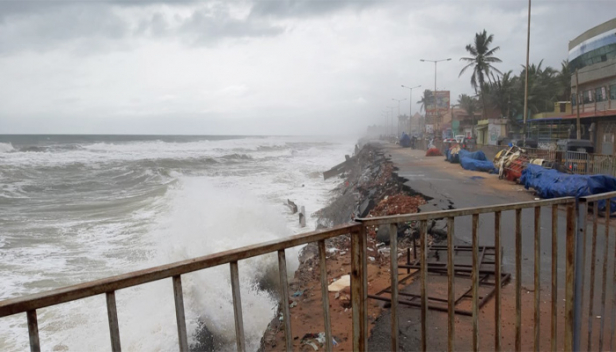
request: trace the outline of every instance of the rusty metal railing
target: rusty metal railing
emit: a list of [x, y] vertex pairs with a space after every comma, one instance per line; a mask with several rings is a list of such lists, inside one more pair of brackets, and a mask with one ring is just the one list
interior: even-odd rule
[[[447, 223], [447, 347], [449, 351], [455, 350], [455, 276], [457, 272], [466, 272], [471, 280], [471, 298], [472, 350], [480, 350], [479, 306], [488, 299], [480, 296], [479, 290], [481, 260], [479, 256], [480, 238], [480, 218], [494, 220], [493, 237], [482, 236], [481, 241], [494, 240], [494, 350], [501, 351], [502, 325], [503, 284], [501, 271], [503, 239], [511, 241], [511, 237], [503, 237], [503, 220], [513, 220], [512, 233], [515, 244], [513, 252], [515, 272], [513, 289], [515, 298], [515, 351], [523, 350], [522, 309], [523, 241], [532, 239], [534, 256], [533, 271], [534, 292], [532, 301], [533, 313], [533, 336], [524, 340], [532, 341], [533, 350], [541, 350], [541, 304], [548, 294], [542, 295], [542, 238], [551, 238], [550, 296], [550, 350], [558, 349], [558, 320], [564, 320], [564, 334], [563, 347], [567, 351], [580, 349], [584, 278], [586, 221], [588, 205], [601, 209], [600, 201], [616, 197], [616, 192], [577, 199], [571, 197], [471, 208], [360, 219], [355, 223], [294, 236], [284, 239], [245, 247], [41, 293], [7, 300], [0, 302], [0, 318], [15, 314], [25, 314], [27, 318], [31, 350], [40, 351], [37, 317], [38, 309], [101, 294], [106, 295], [111, 345], [113, 351], [121, 351], [120, 335], [115, 298], [115, 291], [159, 280], [172, 279], [180, 351], [188, 351], [181, 276], [188, 273], [220, 265], [229, 265], [234, 312], [237, 350], [245, 351], [241, 299], [239, 287], [238, 261], [269, 253], [278, 253], [281, 305], [287, 352], [293, 349], [293, 337], [291, 330], [285, 249], [314, 242], [318, 242], [322, 306], [326, 339], [325, 350], [332, 351], [332, 336], [329, 307], [325, 240], [347, 234], [351, 236], [351, 276], [352, 334], [353, 350], [364, 351], [368, 349], [368, 326], [367, 239], [366, 230], [368, 226], [386, 225], [390, 228], [391, 254], [391, 350], [399, 350], [399, 277], [397, 225], [403, 223], [418, 222], [420, 241], [419, 248], [420, 312], [421, 328], [419, 349], [424, 351], [435, 348], [428, 343], [429, 273], [428, 252], [428, 221], [445, 219]], [[472, 264], [462, 268], [454, 265], [454, 234], [464, 232], [461, 227], [455, 227], [456, 219], [470, 217]], [[593, 221], [593, 244], [591, 252], [590, 281], [595, 283], [595, 251], [598, 220], [596, 214]], [[601, 316], [604, 318], [608, 257], [605, 249], [602, 280]], [[522, 210], [533, 211], [532, 236], [524, 237]], [[550, 232], [542, 232], [541, 218], [542, 208], [550, 208]], [[616, 294], [612, 298], [612, 332], [616, 321]], [[595, 292], [591, 284], [589, 317], [595, 312], [593, 303]], [[604, 339], [604, 320], [602, 317], [598, 342], [601, 349]], [[592, 322], [589, 318], [587, 339], [594, 341]], [[609, 216], [605, 221], [605, 234], [606, 248], [609, 240]], [[564, 314], [559, 314], [559, 297], [565, 300]], [[564, 259], [564, 273], [559, 270], [559, 258]], [[564, 253], [559, 253], [559, 244], [566, 242]], [[564, 292], [559, 291], [559, 284], [564, 277]], [[559, 220], [565, 220], [565, 227], [559, 229]], [[616, 288], [616, 271], [611, 285]], [[575, 212], [576, 202], [578, 206], [577, 225]]]
[[323, 306], [325, 331], [327, 338], [327, 350], [331, 351], [332, 338], [327, 289], [328, 284], [325, 266], [325, 240], [350, 233], [353, 259], [351, 276], [353, 299], [352, 305], [353, 313], [353, 349], [365, 350], [367, 338], [367, 308], [364, 297], [367, 285], [365, 273], [366, 261], [366, 239], [361, 224], [355, 223], [289, 237], [285, 239], [263, 243], [138, 271], [22, 297], [0, 301], [0, 318], [26, 312], [31, 351], [41, 351], [38, 328], [37, 313], [38, 309], [102, 294], [106, 296], [111, 345], [112, 351], [121, 351], [120, 334], [115, 296], [117, 290], [165, 279], [172, 279], [180, 351], [189, 351], [183, 299], [181, 275], [225, 264], [230, 265], [230, 271], [236, 335], [237, 351], [245, 351], [242, 311], [239, 284], [238, 261], [269, 253], [278, 252], [282, 309], [287, 351], [291, 351], [293, 340], [291, 332], [289, 305], [285, 304], [289, 299], [286, 265], [285, 249], [318, 241], [321, 272], [321, 283], [323, 294]]
[[[611, 314], [609, 334], [610, 338], [608, 350], [614, 350], [613, 337], [616, 327], [616, 273], [615, 262], [610, 260], [609, 252], [613, 253], [612, 258], [616, 258], [616, 246], [610, 226], [610, 220], [613, 207], [612, 202], [616, 201], [616, 192], [611, 192], [580, 198], [578, 206], [578, 222], [576, 239], [577, 243], [577, 257], [581, 262], [576, 266], [575, 283], [575, 312], [576, 330], [581, 332], [585, 305], [588, 304], [586, 344], [585, 349], [603, 351], [605, 340], [605, 328], [607, 303], [611, 304]], [[602, 264], [600, 287], [597, 282], [596, 271], [598, 263]], [[580, 350], [582, 333], [574, 341], [574, 350]], [[599, 332], [594, 331], [593, 322], [599, 318]], [[588, 212], [592, 207], [592, 225], [587, 222]], [[590, 240], [591, 244], [589, 253], [587, 253], [587, 243], [589, 238], [586, 234], [591, 234]], [[608, 266], [614, 272], [610, 281], [608, 274]], [[606, 301], [608, 291], [612, 294], [611, 303]], [[597, 249], [602, 250], [602, 258], [598, 258]], [[603, 243], [598, 243], [601, 232], [603, 233]], [[588, 283], [585, 283], [586, 274], [590, 275]], [[590, 254], [590, 259], [587, 266], [586, 255]], [[600, 297], [596, 297], [596, 291], [600, 292]], [[586, 291], [589, 299], [584, 300]], [[601, 225], [603, 231], [599, 229]], [[598, 302], [598, 307], [594, 305]]]

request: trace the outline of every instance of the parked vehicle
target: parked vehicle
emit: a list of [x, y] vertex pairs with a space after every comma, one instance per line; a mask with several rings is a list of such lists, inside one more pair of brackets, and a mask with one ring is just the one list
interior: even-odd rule
[[461, 148], [472, 152], [476, 150], [476, 139], [473, 137], [465, 137], [462, 142], [461, 144]]
[[590, 158], [589, 154], [594, 153], [594, 144], [588, 140], [564, 139], [557, 141], [557, 150], [560, 152], [556, 154], [556, 162], [564, 166], [564, 168], [567, 172], [585, 174], [589, 170]]

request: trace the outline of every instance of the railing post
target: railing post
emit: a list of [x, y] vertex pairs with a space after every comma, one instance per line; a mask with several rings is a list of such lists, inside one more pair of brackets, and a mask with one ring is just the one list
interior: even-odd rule
[[566, 257], [565, 305], [565, 332], [564, 351], [570, 351], [574, 350], [574, 327], [575, 323], [574, 316], [574, 273], [575, 251], [575, 222], [574, 209], [573, 205], [568, 205], [567, 210]]
[[580, 351], [580, 344], [581, 326], [582, 320], [581, 316], [582, 310], [582, 294], [584, 262], [582, 259], [584, 256], [584, 249], [583, 242], [585, 238], [586, 227], [587, 205], [586, 200], [582, 198], [578, 199], [577, 229], [575, 239], [575, 256], [574, 263], [575, 267], [574, 280], [573, 325], [573, 351]]
[[38, 323], [36, 310], [27, 311], [27, 318], [29, 335], [30, 347], [31, 352], [40, 352], [40, 344], [38, 330]]
[[353, 337], [353, 351], [367, 351], [367, 290], [366, 255], [367, 241], [365, 237], [365, 227], [361, 226], [359, 230], [351, 233], [351, 288]]

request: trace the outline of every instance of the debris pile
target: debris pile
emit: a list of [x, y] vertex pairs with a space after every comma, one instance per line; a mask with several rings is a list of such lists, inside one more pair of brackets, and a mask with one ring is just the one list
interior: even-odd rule
[[443, 156], [442, 152], [437, 148], [431, 148], [427, 150], [426, 155], [427, 157], [442, 156]]

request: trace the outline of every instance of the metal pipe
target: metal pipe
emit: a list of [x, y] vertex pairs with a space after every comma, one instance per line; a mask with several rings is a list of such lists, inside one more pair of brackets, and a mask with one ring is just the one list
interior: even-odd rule
[[528, 0], [528, 15], [527, 38], [526, 62], [525, 73], [525, 81], [524, 104], [524, 108], [523, 117], [524, 121], [523, 128], [523, 142], [524, 148], [526, 145], [527, 123], [528, 113], [528, 79], [529, 63], [530, 41], [530, 34], [531, 12], [531, 0]]
[[534, 351], [540, 351], [540, 318], [541, 314], [540, 309], [541, 290], [540, 273], [541, 254], [540, 243], [541, 229], [540, 225], [541, 217], [541, 207], [535, 207], [534, 216], [534, 253], [534, 294], [534, 344], [533, 342]]
[[522, 270], [522, 265], [521, 261], [522, 255], [521, 249], [522, 247], [521, 224], [521, 209], [516, 209], [515, 214], [515, 245], [516, 249], [515, 256], [516, 273], [515, 290], [516, 311], [515, 330], [515, 350], [519, 352], [521, 349], [521, 292]]
[[495, 267], [495, 351], [501, 351], [501, 287], [502, 283], [501, 276], [501, 265], [502, 261], [501, 244], [501, 212], [495, 212], [495, 239], [494, 237], [495, 245], [495, 258], [494, 263]]
[[551, 351], [556, 351], [557, 345], [557, 314], [558, 308], [557, 293], [558, 271], [557, 261], [558, 255], [558, 205], [553, 205], [552, 208], [552, 261], [551, 269], [552, 273], [551, 292]]
[[40, 343], [38, 329], [38, 323], [36, 310], [27, 311], [27, 320], [29, 336], [30, 348], [31, 352], [40, 352]]
[[454, 275], [455, 275], [454, 266], [454, 218], [447, 218], [447, 248], [448, 258], [447, 262], [448, 266], [447, 271], [448, 269], [448, 351], [451, 352], [455, 350], [455, 320], [454, 316], [455, 312], [455, 288]]
[[[603, 351], [604, 328], [605, 320], [606, 293], [607, 272], [608, 258], [609, 236], [609, 226], [605, 226], [605, 243], [603, 251], [604, 252], [603, 261], [602, 277], [603, 277], [602, 283], [601, 300], [601, 304], [599, 340], [599, 346], [598, 350]], [[606, 202], [606, 214], [610, 214], [610, 201], [609, 198]], [[598, 205], [596, 208], [598, 213]]]
[[397, 225], [393, 223], [389, 225], [390, 239], [390, 262], [391, 284], [391, 297], [392, 297], [390, 313], [391, 313], [391, 344], [392, 351], [397, 351], [399, 346], [398, 341], [398, 323], [399, 325], [398, 316], [398, 278], [397, 235]]
[[593, 229], [592, 236], [590, 270], [590, 279], [589, 283], [590, 289], [589, 300], [588, 323], [588, 329], [587, 350], [590, 352], [591, 348], [592, 339], [591, 339], [593, 327], [592, 324], [594, 319], [593, 310], [594, 300], [595, 292], [594, 294], [595, 279], [596, 257], [597, 233], [597, 223], [598, 203], [596, 200], [593, 204]]
[[281, 248], [278, 252], [279, 275], [281, 296], [280, 301], [280, 306], [282, 309], [283, 320], [285, 332], [285, 345], [287, 351], [291, 351], [293, 347], [292, 341], [291, 328], [290, 315], [289, 302], [288, 283], [287, 276], [286, 261], [285, 250]]
[[473, 351], [479, 351], [479, 343], [478, 312], [478, 305], [479, 295], [478, 291], [479, 281], [479, 273], [478, 238], [478, 230], [477, 232], [479, 216], [480, 215], [476, 214], [472, 216], [472, 243], [473, 247], [472, 258], [473, 267], [472, 276], [472, 310], [473, 314], [472, 318], [473, 334]]
[[331, 320], [329, 308], [329, 303], [328, 282], [326, 262], [326, 251], [325, 240], [321, 240], [318, 242], [319, 252], [319, 257], [320, 275], [322, 298], [323, 313], [325, 334], [326, 338], [325, 351], [331, 352], [333, 348], [332, 343]]
[[581, 319], [581, 311], [583, 302], [582, 297], [583, 288], [584, 256], [583, 249], [584, 251], [583, 241], [585, 240], [586, 228], [586, 220], [587, 208], [586, 199], [580, 198], [578, 202], [578, 219], [577, 232], [575, 238], [575, 263], [574, 286], [575, 293], [573, 297], [573, 321], [574, 325], [573, 330], [573, 350], [580, 351]]
[[427, 311], [428, 307], [427, 290], [427, 221], [423, 219], [420, 223], [420, 237], [421, 235], [420, 243], [421, 251], [420, 255], [421, 271], [420, 279], [421, 289], [421, 314], [420, 312], [421, 320], [421, 351], [427, 351]]
[[110, 331], [111, 345], [113, 352], [120, 352], [121, 350], [120, 338], [116, 304], [115, 295], [115, 291], [111, 291], [106, 293], [106, 298], [108, 317], [108, 322]]
[[176, 313], [176, 320], [178, 332], [178, 339], [180, 351], [188, 351], [189, 347], [187, 337], [186, 323], [184, 306], [183, 299], [183, 292], [182, 287], [181, 276], [177, 275], [172, 277], [173, 286], [175, 307]]
[[[230, 263], [231, 282], [233, 303], [234, 317], [236, 336], [236, 342], [237, 350], [241, 352], [245, 351], [245, 342], [244, 335], [243, 318], [241, 302], [238, 265], [237, 261], [235, 261]], [[285, 317], [285, 326], [291, 326], [288, 317], [287, 313]], [[285, 306], [288, 314], [288, 303], [283, 300], [283, 311]], [[284, 262], [284, 249], [282, 252], [282, 259]], [[285, 329], [285, 335], [287, 335], [289, 329]], [[286, 287], [282, 281], [281, 282], [281, 286]], [[279, 266], [280, 264], [280, 253], [279, 251]], [[287, 338], [287, 344], [290, 339]], [[285, 271], [285, 277], [286, 275], [286, 269]]]

